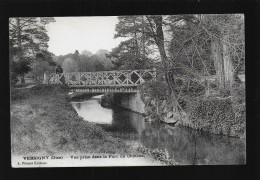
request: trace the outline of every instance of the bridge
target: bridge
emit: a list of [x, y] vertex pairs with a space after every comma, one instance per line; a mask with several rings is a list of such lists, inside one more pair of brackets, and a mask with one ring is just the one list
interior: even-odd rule
[[115, 93], [137, 93], [137, 86], [145, 82], [146, 81], [151, 80], [156, 78], [156, 70], [146, 69], [144, 70], [129, 70], [109, 71], [87, 72], [75, 72], [58, 74], [52, 73], [44, 74], [44, 83], [53, 84], [67, 84], [70, 88], [72, 92], [100, 93], [104, 93], [108, 92]]

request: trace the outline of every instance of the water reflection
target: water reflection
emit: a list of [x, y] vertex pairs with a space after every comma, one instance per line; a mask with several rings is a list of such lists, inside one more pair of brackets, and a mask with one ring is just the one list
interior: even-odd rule
[[189, 128], [180, 127], [170, 128], [167, 124], [166, 126], [159, 124], [147, 125], [141, 140], [142, 144], [153, 149], [167, 150], [172, 157], [178, 162], [182, 164], [245, 164], [245, 142], [239, 139], [235, 138], [226, 137], [215, 135], [204, 134], [200, 132], [193, 130]]
[[100, 106], [100, 97], [95, 97], [91, 99], [83, 102], [72, 102], [73, 106], [81, 117], [88, 121], [100, 124], [106, 130], [123, 139], [132, 139], [140, 142], [145, 146], [151, 149], [159, 149], [164, 151], [166, 150], [175, 160], [181, 164], [245, 164], [245, 141], [235, 138], [226, 137], [218, 135], [210, 135], [193, 130], [189, 128], [179, 127], [173, 127], [166, 124], [156, 123], [150, 124], [145, 122], [142, 115], [131, 112], [121, 109], [107, 109]]
[[113, 122], [112, 120], [113, 129], [116, 129], [117, 131], [130, 132], [138, 134], [140, 137], [145, 128], [145, 123], [143, 119], [143, 116], [139, 114], [124, 110], [125, 109], [113, 109]]
[[91, 99], [86, 101], [80, 102], [71, 102], [72, 106], [74, 107], [77, 112], [79, 116], [86, 120], [90, 122], [94, 122], [102, 124], [112, 124], [112, 110], [101, 107], [99, 101], [95, 99]]

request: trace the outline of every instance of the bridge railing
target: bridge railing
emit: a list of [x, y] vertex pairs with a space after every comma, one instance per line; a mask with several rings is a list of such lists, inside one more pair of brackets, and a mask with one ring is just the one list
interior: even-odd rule
[[154, 79], [156, 76], [156, 70], [146, 69], [144, 70], [131, 70], [109, 71], [87, 72], [73, 72], [69, 73], [57, 74], [53, 73], [45, 74], [45, 83], [54, 84], [61, 84], [65, 83], [71, 87], [87, 87], [85, 86], [91, 87], [91, 86], [95, 87], [102, 86], [102, 87], [107, 86], [107, 87], [112, 86], [137, 86], [143, 83], [148, 80]]

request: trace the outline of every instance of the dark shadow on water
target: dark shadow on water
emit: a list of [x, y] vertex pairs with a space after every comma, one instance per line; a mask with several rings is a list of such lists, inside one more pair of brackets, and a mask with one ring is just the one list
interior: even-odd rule
[[88, 121], [95, 122], [111, 133], [113, 135], [122, 139], [129, 140], [129, 139], [141, 142], [146, 147], [150, 149], [157, 149], [168, 152], [173, 159], [181, 164], [191, 165], [196, 164], [204, 165], [207, 164], [220, 164], [224, 165], [239, 164], [245, 164], [246, 160], [245, 153], [246, 155], [246, 146], [245, 141], [235, 138], [218, 135], [209, 134], [183, 127], [173, 127], [164, 123], [146, 123], [143, 116], [120, 108], [107, 109], [100, 106], [100, 101], [94, 98], [83, 102], [74, 103], [73, 106], [76, 110], [78, 114]]

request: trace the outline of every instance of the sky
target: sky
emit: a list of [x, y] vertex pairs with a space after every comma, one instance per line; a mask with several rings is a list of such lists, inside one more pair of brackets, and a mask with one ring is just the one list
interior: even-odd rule
[[94, 17], [55, 17], [56, 22], [48, 24], [46, 28], [50, 39], [48, 43], [49, 45], [49, 51], [53, 53], [58, 56], [59, 55], [65, 55], [69, 53], [74, 53], [77, 49], [80, 53], [84, 50], [88, 50], [94, 54], [97, 50], [101, 49], [105, 49], [110, 51], [120, 43], [124, 39], [120, 38], [114, 39], [115, 30], [115, 26], [118, 20], [116, 16], [98, 16]]

